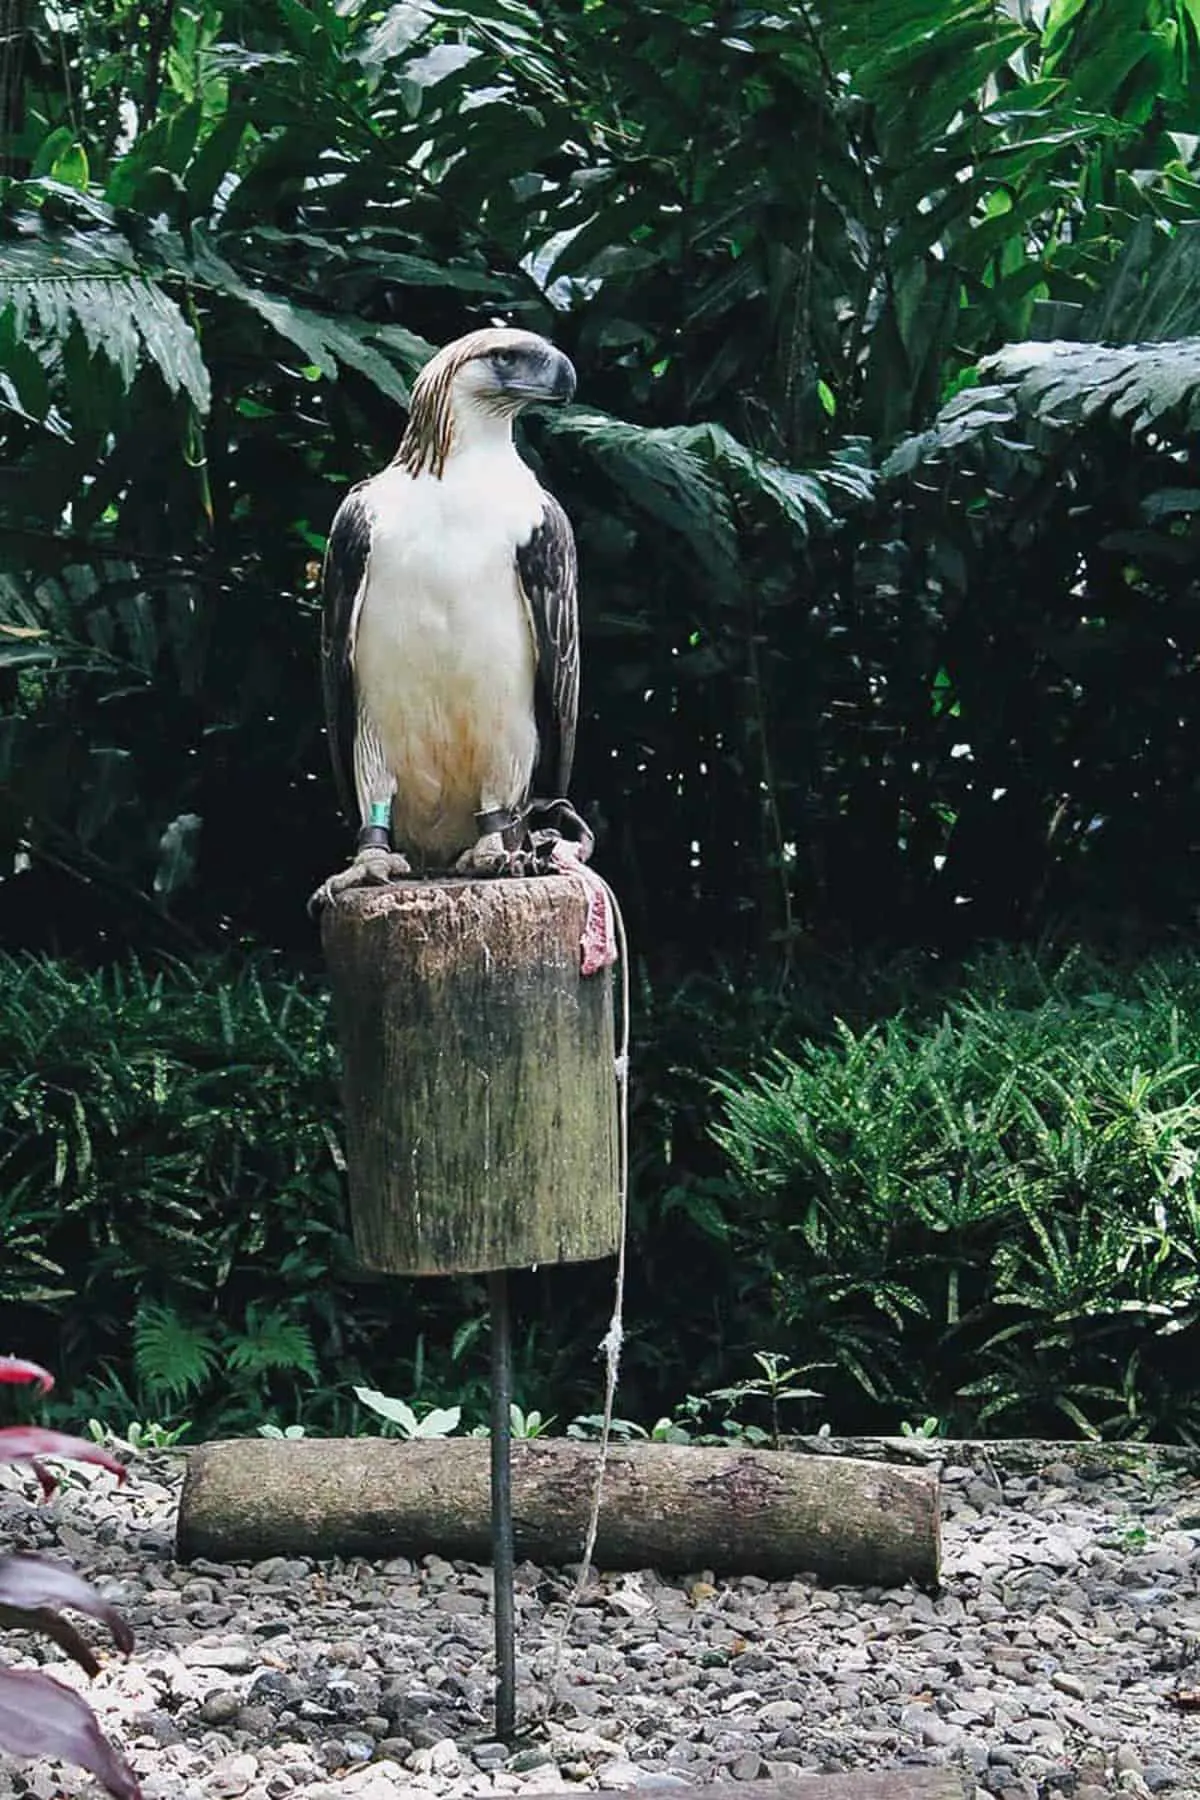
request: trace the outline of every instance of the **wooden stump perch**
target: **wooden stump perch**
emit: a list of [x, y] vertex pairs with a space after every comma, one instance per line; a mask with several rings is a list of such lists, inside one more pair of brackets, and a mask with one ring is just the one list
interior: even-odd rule
[[326, 910], [321, 923], [342, 1053], [351, 1205], [356, 1248], [365, 1267], [390, 1273], [447, 1274], [595, 1259], [615, 1254], [620, 1229], [611, 983], [608, 972], [584, 978], [579, 971], [585, 904], [579, 884], [566, 876], [523, 879], [415, 881], [349, 892]]
[[376, 1271], [407, 1274], [489, 1273], [492, 1352], [490, 1543], [494, 1573], [497, 1674], [496, 1733], [508, 1739], [516, 1723], [510, 1444], [511, 1330], [506, 1270], [545, 1263], [590, 1260], [616, 1254], [622, 1229], [616, 1080], [610, 977], [580, 972], [588, 903], [579, 878], [548, 876], [527, 879], [411, 881], [349, 893], [323, 913], [322, 932], [342, 1050], [351, 1214], [359, 1261]]

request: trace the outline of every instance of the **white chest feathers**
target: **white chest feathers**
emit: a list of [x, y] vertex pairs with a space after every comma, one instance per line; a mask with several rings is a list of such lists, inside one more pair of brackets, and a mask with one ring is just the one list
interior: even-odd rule
[[359, 745], [360, 784], [370, 765], [393, 784], [392, 825], [396, 846], [435, 860], [449, 859], [477, 841], [476, 813], [520, 805], [528, 795], [537, 751], [534, 703], [536, 648], [531, 618], [518, 579], [516, 555], [542, 519], [543, 497], [535, 479], [510, 446], [470, 448], [451, 458], [442, 479], [388, 468], [359, 491], [373, 518], [371, 552], [355, 642], [354, 669], [362, 725], [378, 746]]

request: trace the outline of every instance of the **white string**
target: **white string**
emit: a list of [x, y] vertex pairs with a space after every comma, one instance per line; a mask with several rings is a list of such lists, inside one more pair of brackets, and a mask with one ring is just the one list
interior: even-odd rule
[[599, 1344], [606, 1363], [605, 1390], [600, 1433], [588, 1524], [583, 1546], [580, 1569], [554, 1640], [544, 1704], [534, 1723], [544, 1722], [554, 1704], [568, 1635], [588, 1583], [598, 1531], [624, 1332], [623, 1320], [628, 1228], [629, 1146], [629, 1115], [630, 979], [627, 938], [622, 911], [612, 888], [591, 870], [591, 877], [602, 882], [613, 910], [620, 969], [621, 1024], [620, 1045], [613, 1064], [618, 1090], [618, 1162], [619, 1234], [612, 1314], [607, 1332]]

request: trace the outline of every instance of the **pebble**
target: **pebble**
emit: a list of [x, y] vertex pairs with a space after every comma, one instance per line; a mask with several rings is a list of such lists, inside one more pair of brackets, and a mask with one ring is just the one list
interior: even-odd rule
[[213, 1769], [205, 1784], [205, 1792], [225, 1800], [233, 1800], [247, 1792], [258, 1774], [258, 1759], [251, 1753], [224, 1757]]
[[470, 1753], [472, 1759], [478, 1767], [486, 1771], [502, 1768], [507, 1761], [509, 1753], [507, 1746], [500, 1742], [489, 1741], [473, 1745]]
[[200, 1708], [200, 1717], [206, 1723], [217, 1725], [225, 1724], [236, 1717], [241, 1710], [242, 1704], [240, 1696], [232, 1690], [217, 1690], [205, 1696]]
[[197, 1643], [186, 1646], [182, 1654], [182, 1661], [189, 1667], [218, 1669], [230, 1672], [247, 1672], [256, 1666], [256, 1651], [242, 1645]]
[[[928, 1764], [957, 1769], [976, 1800], [1115, 1800], [1200, 1800], [1200, 1753], [1195, 1720], [1171, 1702], [1177, 1688], [1200, 1685], [1200, 1510], [1187, 1474], [1160, 1469], [1152, 1481], [1055, 1456], [1035, 1472], [1006, 1467], [996, 1446], [975, 1465], [968, 1452], [943, 1470], [943, 1589], [934, 1597], [911, 1589], [824, 1587], [809, 1574], [775, 1582], [702, 1570], [680, 1579], [648, 1571], [596, 1576], [575, 1617], [557, 1676], [555, 1715], [512, 1748], [491, 1738], [491, 1571], [441, 1557], [329, 1563], [279, 1556], [244, 1565], [173, 1563], [172, 1525], [183, 1459], [155, 1454], [137, 1463], [119, 1491], [100, 1476], [36, 1507], [12, 1484], [0, 1487], [4, 1546], [70, 1557], [135, 1623], [138, 1647], [128, 1662], [109, 1655], [91, 1693], [105, 1729], [128, 1753], [151, 1800], [457, 1800], [461, 1796], [546, 1794], [564, 1787], [646, 1790]], [[540, 1699], [572, 1574], [524, 1564], [518, 1570], [518, 1698], [527, 1713]], [[38, 1762], [0, 1766], [0, 1800], [94, 1794], [86, 1776]], [[53, 1648], [28, 1638], [18, 1656], [43, 1660], [79, 1690], [87, 1686]]]

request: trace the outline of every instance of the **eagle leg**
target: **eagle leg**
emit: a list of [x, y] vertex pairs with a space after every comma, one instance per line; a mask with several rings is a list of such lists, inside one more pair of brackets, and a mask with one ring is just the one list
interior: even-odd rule
[[475, 815], [475, 826], [479, 835], [475, 844], [459, 856], [455, 863], [455, 872], [462, 875], [490, 877], [525, 874], [523, 844], [523, 826], [520, 814], [510, 806], [489, 804]]

